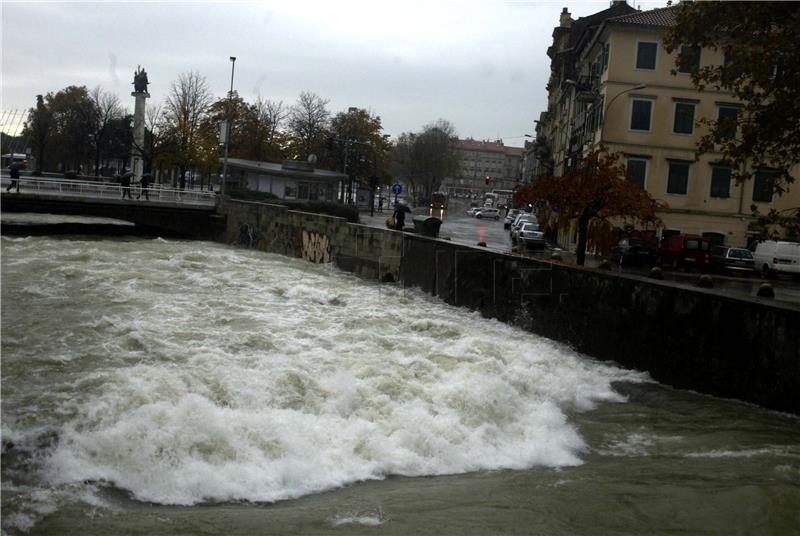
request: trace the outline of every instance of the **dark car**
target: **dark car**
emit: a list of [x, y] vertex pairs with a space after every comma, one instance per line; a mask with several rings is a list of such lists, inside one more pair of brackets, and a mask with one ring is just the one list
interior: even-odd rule
[[755, 262], [752, 254], [748, 249], [723, 246], [714, 246], [711, 252], [711, 263], [713, 271], [718, 273], [722, 273], [726, 271], [743, 273], [747, 274], [755, 272]]
[[650, 265], [655, 265], [657, 261], [657, 248], [652, 244], [642, 239], [630, 238], [624, 238], [615, 246], [611, 249], [610, 262], [625, 265], [633, 265], [640, 266], [645, 264]]

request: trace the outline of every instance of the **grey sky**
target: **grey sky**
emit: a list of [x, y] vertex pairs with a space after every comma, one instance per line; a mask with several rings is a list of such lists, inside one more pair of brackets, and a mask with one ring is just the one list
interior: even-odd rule
[[[301, 91], [310, 90], [330, 100], [329, 108], [333, 113], [355, 106], [369, 109], [381, 117], [385, 131], [395, 137], [441, 117], [452, 122], [461, 137], [488, 138], [504, 137], [508, 145], [523, 145], [523, 134], [532, 132], [534, 119], [545, 109], [549, 59], [545, 54], [562, 7], [568, 7], [574, 19], [607, 8], [610, 1], [555, 2], [421, 1], [284, 0], [242, 3], [196, 2], [2, 2], [2, 110], [23, 109], [33, 106], [36, 94], [59, 90], [69, 85], [101, 86], [118, 94], [125, 106], [132, 110], [132, 78], [138, 64], [147, 69], [152, 102], [161, 102], [170, 83], [182, 72], [196, 70], [206, 77], [216, 97], [224, 96], [230, 84], [230, 56], [237, 56], [234, 87], [250, 102], [258, 95], [292, 105]], [[643, 10], [663, 6], [666, 2], [637, 2]]]

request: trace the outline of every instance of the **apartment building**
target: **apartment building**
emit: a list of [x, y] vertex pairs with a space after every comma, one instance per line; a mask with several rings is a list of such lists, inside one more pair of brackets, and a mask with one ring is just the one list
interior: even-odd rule
[[[537, 131], [537, 141], [548, 146], [551, 159], [549, 163], [556, 176], [574, 167], [581, 156], [601, 144], [624, 155], [630, 180], [638, 182], [655, 198], [665, 202], [669, 208], [658, 214], [664, 225], [657, 231], [660, 236], [682, 233], [700, 234], [719, 244], [745, 246], [751, 233], [751, 205], [756, 205], [761, 213], [800, 205], [800, 186], [779, 197], [771, 195], [770, 184], [772, 173], [769, 169], [753, 169], [753, 179], [738, 185], [731, 177], [732, 169], [724, 164], [721, 153], [708, 153], [695, 160], [696, 143], [706, 130], [697, 123], [700, 118], [723, 119], [737, 117], [740, 106], [732, 94], [710, 88], [700, 92], [693, 87], [689, 72], [670, 73], [676, 66], [676, 54], [668, 54], [662, 44], [662, 35], [675, 21], [675, 6], [638, 12], [623, 2], [615, 2], [610, 8], [594, 15], [573, 21], [565, 8], [553, 33], [553, 45], [548, 51], [551, 61], [551, 76], [548, 86], [548, 109]], [[722, 63], [723, 57], [720, 51], [683, 48], [677, 54], [689, 54], [695, 67]], [[574, 248], [575, 228], [562, 230], [558, 235], [562, 244]]]
[[505, 146], [502, 140], [492, 141], [480, 141], [472, 139], [465, 139], [456, 141], [455, 146], [459, 161], [459, 166], [455, 176], [446, 182], [448, 187], [457, 191], [461, 190], [477, 192], [486, 189], [511, 189], [520, 182], [522, 166], [523, 148]]

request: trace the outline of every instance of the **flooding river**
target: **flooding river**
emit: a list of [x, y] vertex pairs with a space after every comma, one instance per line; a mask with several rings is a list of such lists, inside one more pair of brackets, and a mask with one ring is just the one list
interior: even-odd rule
[[617, 534], [685, 533], [796, 534], [800, 531], [800, 422], [797, 417], [661, 386], [642, 373], [593, 360], [562, 345], [441, 302], [416, 290], [365, 282], [331, 267], [211, 243], [138, 238], [2, 237], [2, 533], [107, 535], [252, 534]]

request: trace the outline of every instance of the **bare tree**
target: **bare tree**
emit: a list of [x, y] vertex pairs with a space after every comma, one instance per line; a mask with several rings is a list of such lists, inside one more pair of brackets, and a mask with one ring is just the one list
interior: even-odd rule
[[297, 102], [290, 110], [288, 116], [288, 126], [293, 150], [297, 156], [307, 156], [316, 152], [322, 146], [329, 120], [330, 113], [326, 107], [329, 101], [320, 97], [312, 92], [301, 92]]
[[174, 142], [175, 160], [180, 172], [180, 189], [186, 188], [186, 173], [196, 161], [198, 148], [196, 144], [202, 120], [212, 101], [212, 95], [205, 77], [194, 71], [189, 71], [180, 75], [177, 81], [172, 83], [165, 102], [165, 119], [169, 128], [170, 134]]
[[116, 94], [105, 91], [98, 85], [89, 95], [93, 105], [94, 110], [94, 115], [92, 129], [90, 133], [90, 139], [92, 140], [94, 152], [94, 172], [95, 176], [99, 176], [100, 172], [100, 166], [104, 150], [107, 146], [110, 135], [113, 122], [124, 117], [125, 113]]

